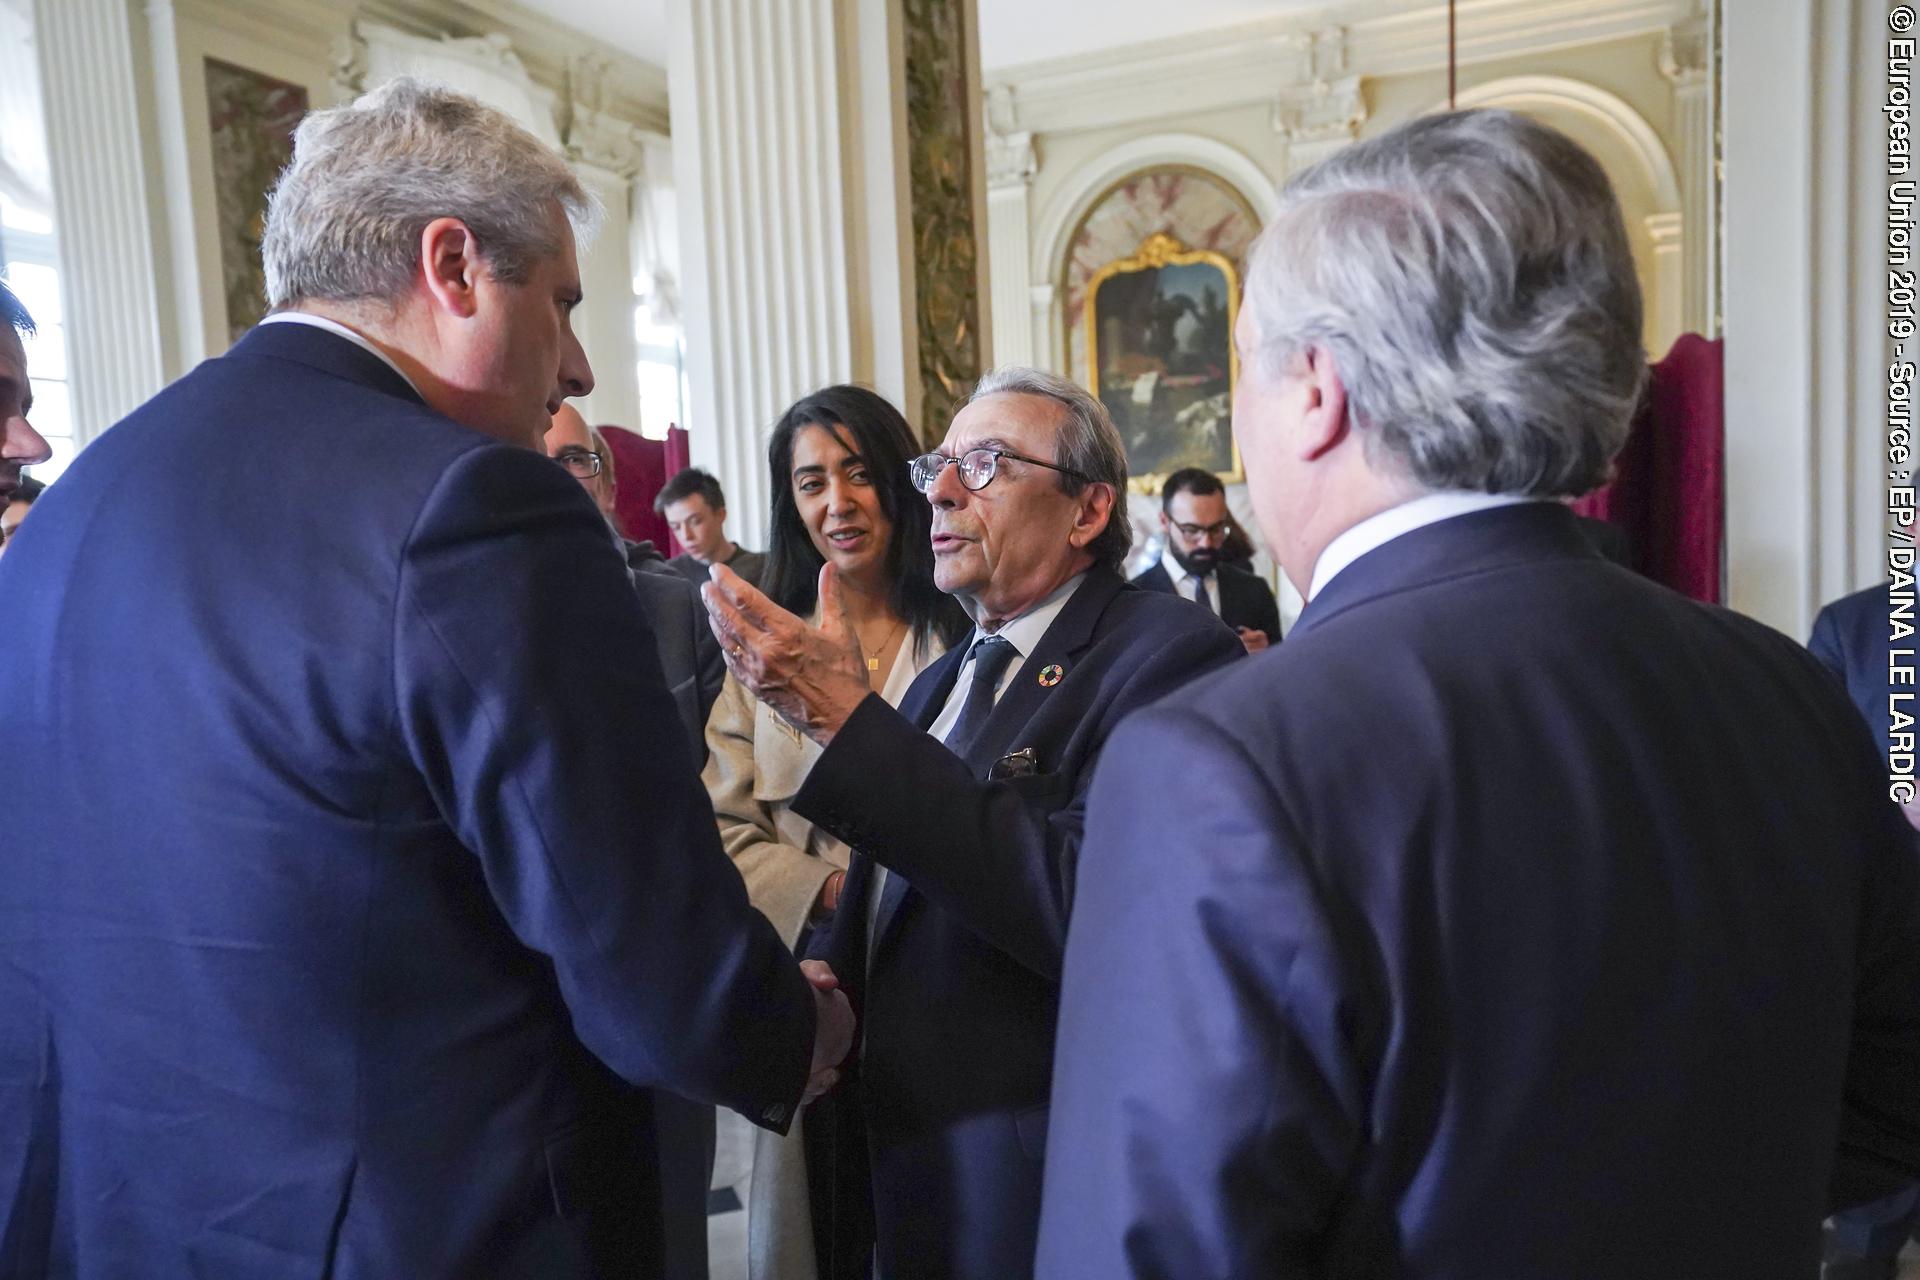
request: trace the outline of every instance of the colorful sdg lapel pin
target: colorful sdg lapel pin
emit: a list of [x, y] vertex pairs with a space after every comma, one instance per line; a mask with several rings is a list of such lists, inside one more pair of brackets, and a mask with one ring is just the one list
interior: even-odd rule
[[1064, 668], [1058, 664], [1049, 664], [1038, 673], [1037, 681], [1041, 686], [1050, 688], [1060, 683], [1065, 673]]

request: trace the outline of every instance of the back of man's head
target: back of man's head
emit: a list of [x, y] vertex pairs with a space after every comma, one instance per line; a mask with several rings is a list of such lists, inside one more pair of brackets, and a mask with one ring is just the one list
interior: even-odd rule
[[389, 82], [349, 105], [308, 114], [296, 130], [294, 158], [270, 194], [262, 249], [269, 302], [277, 311], [306, 301], [395, 302], [407, 294], [417, 274], [422, 232], [436, 218], [455, 217], [467, 226], [495, 280], [521, 284], [533, 262], [561, 250], [554, 240], [554, 207], [563, 210], [582, 239], [597, 215], [594, 202], [561, 157], [501, 112], [451, 90], [404, 76]]
[[1248, 301], [1262, 349], [1242, 354], [1278, 371], [1314, 348], [1331, 353], [1370, 464], [1430, 489], [1550, 496], [1579, 495], [1601, 484], [1624, 439], [1645, 378], [1641, 294], [1619, 205], [1600, 163], [1571, 139], [1526, 117], [1496, 109], [1427, 116], [1343, 149], [1288, 182], [1278, 211], [1249, 254]]
[[717, 478], [704, 470], [690, 467], [673, 476], [656, 496], [654, 507], [655, 513], [664, 515], [668, 506], [696, 496], [703, 499], [711, 512], [718, 513], [724, 511], [726, 505], [723, 491]]
[[1170, 474], [1163, 483], [1161, 492], [1163, 512], [1169, 509], [1174, 498], [1181, 493], [1190, 493], [1196, 496], [1204, 496], [1224, 493], [1224, 485], [1215, 474], [1202, 468], [1189, 467], [1179, 469]]

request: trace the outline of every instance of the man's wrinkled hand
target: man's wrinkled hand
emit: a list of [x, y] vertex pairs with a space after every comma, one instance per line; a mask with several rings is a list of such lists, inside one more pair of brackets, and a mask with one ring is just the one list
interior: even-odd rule
[[714, 565], [701, 591], [708, 610], [710, 626], [720, 644], [733, 677], [790, 724], [824, 747], [870, 691], [856, 632], [847, 618], [831, 565], [822, 566], [819, 582], [822, 624], [817, 629], [776, 604], [725, 566]]
[[811, 1102], [837, 1085], [840, 1065], [845, 1061], [852, 1049], [855, 1021], [851, 1006], [830, 967], [824, 961], [808, 960], [801, 963], [802, 971], [813, 988], [816, 1004], [816, 1039], [809, 1078], [802, 1102]]

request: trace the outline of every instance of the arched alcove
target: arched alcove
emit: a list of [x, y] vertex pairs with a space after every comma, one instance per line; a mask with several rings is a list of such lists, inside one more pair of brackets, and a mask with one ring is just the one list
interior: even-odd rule
[[[1676, 171], [1668, 151], [1649, 122], [1622, 98], [1586, 82], [1561, 76], [1531, 75], [1501, 78], [1463, 90], [1455, 97], [1458, 107], [1500, 107], [1523, 114], [1566, 133], [1595, 156], [1612, 181], [1622, 209], [1645, 302], [1644, 342], [1652, 359], [1662, 356], [1682, 330], [1682, 199]], [[1445, 101], [1434, 104], [1432, 111], [1446, 110]]]

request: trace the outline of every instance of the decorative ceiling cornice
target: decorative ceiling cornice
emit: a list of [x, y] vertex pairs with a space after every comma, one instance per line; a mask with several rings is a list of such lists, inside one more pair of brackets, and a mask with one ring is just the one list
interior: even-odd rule
[[[1188, 112], [1298, 99], [1300, 91], [1318, 84], [1335, 84], [1354, 72], [1370, 77], [1434, 70], [1446, 62], [1446, 5], [1423, 1], [1416, 5], [1380, 4], [1339, 25], [1335, 15], [1356, 13], [1353, 5], [1301, 11], [1253, 24], [1196, 33], [1074, 57], [999, 68], [984, 78], [997, 132], [1057, 132], [1110, 126], [1164, 117], [1170, 100]], [[1459, 61], [1470, 64], [1681, 29], [1701, 12], [1701, 0], [1462, 0], [1459, 6]]]

